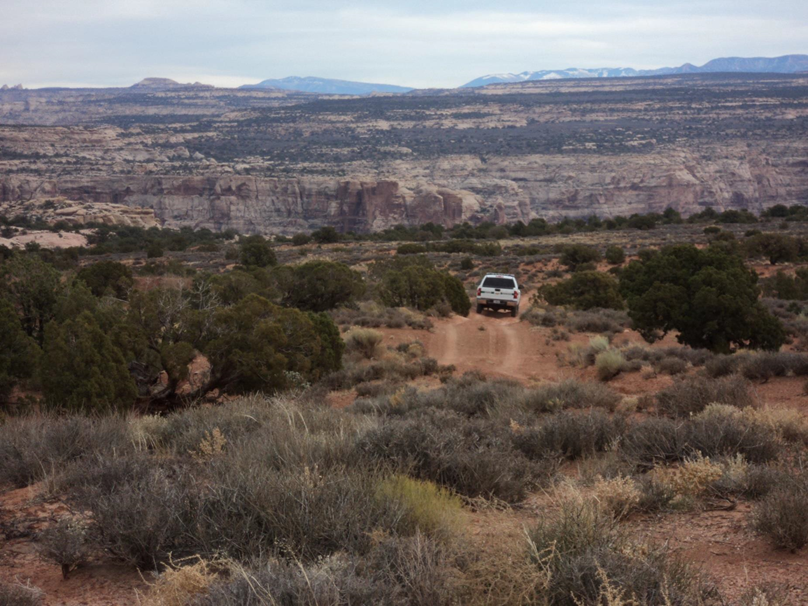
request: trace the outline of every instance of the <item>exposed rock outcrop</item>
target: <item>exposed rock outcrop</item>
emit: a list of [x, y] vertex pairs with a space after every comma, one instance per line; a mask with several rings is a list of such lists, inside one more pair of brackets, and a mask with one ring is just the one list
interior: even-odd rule
[[[144, 228], [159, 227], [161, 223], [155, 216], [153, 209], [134, 207], [106, 202], [98, 203], [91, 203], [66, 199], [57, 197], [22, 196], [5, 198], [0, 194], [0, 214], [11, 217], [22, 215], [32, 220], [38, 219], [51, 224], [63, 222], [73, 226], [81, 226], [93, 223], [142, 227]], [[27, 187], [17, 192], [19, 193], [28, 192]], [[41, 188], [34, 188], [36, 192], [41, 192]], [[0, 192], [4, 190], [0, 185]]]
[[[61, 216], [70, 220], [97, 220], [127, 224], [147, 224], [154, 218], [164, 226], [236, 230], [241, 233], [289, 233], [331, 225], [342, 231], [372, 232], [399, 224], [414, 225], [430, 222], [450, 226], [463, 221], [526, 222], [535, 217], [549, 218], [629, 215], [633, 213], [661, 212], [668, 206], [688, 215], [710, 206], [718, 209], [743, 208], [758, 212], [777, 203], [808, 203], [808, 144], [801, 146], [787, 145], [760, 150], [748, 146], [708, 148], [698, 154], [685, 149], [621, 156], [607, 160], [595, 155], [550, 155], [494, 158], [483, 164], [475, 157], [456, 157], [435, 163], [403, 162], [389, 168], [408, 177], [337, 179], [321, 177], [289, 178], [263, 178], [231, 174], [203, 176], [74, 176], [49, 179], [30, 176], [9, 176], [0, 180], [0, 204], [59, 198], [73, 201]], [[94, 219], [82, 219], [92, 211]]]
[[[474, 220], [481, 208], [481, 200], [471, 192], [427, 186], [410, 189], [395, 181], [338, 181], [331, 179], [263, 179], [240, 176], [206, 177], [170, 177], [113, 177], [42, 179], [27, 177], [10, 177], [0, 181], [0, 206], [59, 197], [81, 202], [79, 216], [91, 208], [121, 208], [124, 204], [131, 215], [118, 212], [119, 216], [145, 217], [146, 211], [166, 226], [176, 228], [186, 226], [216, 230], [234, 229], [242, 233], [287, 233], [331, 224], [344, 231], [365, 231], [381, 229], [397, 224], [418, 224], [430, 221], [448, 226], [467, 220]], [[61, 218], [72, 216], [65, 209]]]

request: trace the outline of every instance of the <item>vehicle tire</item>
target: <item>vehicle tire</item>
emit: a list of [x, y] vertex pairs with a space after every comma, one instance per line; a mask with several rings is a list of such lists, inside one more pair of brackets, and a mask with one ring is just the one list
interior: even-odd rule
[[517, 317], [519, 309], [518, 307], [514, 307], [511, 312], [512, 317]]
[[476, 307], [476, 313], [478, 314], [482, 314], [483, 312], [483, 306], [479, 304]]

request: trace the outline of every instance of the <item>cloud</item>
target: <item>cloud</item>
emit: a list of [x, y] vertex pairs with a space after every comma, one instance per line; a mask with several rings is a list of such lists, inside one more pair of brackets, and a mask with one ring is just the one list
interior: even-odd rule
[[35, 84], [72, 83], [128, 85], [146, 76], [163, 76], [228, 85], [290, 75], [313, 75], [421, 86], [454, 86], [489, 72], [576, 67], [628, 66], [642, 68], [704, 62], [719, 56], [765, 56], [808, 51], [808, 2], [789, 0], [772, 0], [763, 6], [757, 0], [705, 0], [699, 3], [655, 0], [614, 2], [587, 0], [560, 2], [512, 0], [507, 3], [478, 0], [409, 1], [383, 0], [133, 0], [3, 0], [3, 18], [0, 22], [0, 82]]

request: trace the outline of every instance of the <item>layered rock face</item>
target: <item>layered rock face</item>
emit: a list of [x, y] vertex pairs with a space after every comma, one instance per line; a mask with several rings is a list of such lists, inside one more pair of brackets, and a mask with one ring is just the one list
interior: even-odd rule
[[[38, 219], [51, 224], [66, 223], [72, 226], [81, 226], [91, 224], [130, 226], [146, 228], [160, 227], [161, 223], [151, 208], [140, 208], [105, 202], [101, 203], [82, 202], [49, 195], [44, 197], [37, 195], [46, 191], [57, 191], [50, 184], [42, 183], [41, 189], [29, 181], [22, 181], [22, 189], [16, 189], [14, 184], [10, 184], [9, 197], [3, 197], [5, 183], [0, 185], [0, 214], [10, 217], [21, 216]], [[34, 197], [30, 195], [29, 186], [33, 186]]]
[[[774, 204], [808, 204], [808, 76], [710, 76], [527, 83], [489, 89], [429, 92], [385, 98], [327, 99], [240, 91], [183, 89], [160, 91], [0, 91], [0, 203], [19, 204], [59, 198], [72, 203], [76, 222], [94, 206], [113, 205], [152, 212], [160, 225], [256, 233], [289, 233], [331, 225], [342, 231], [368, 232], [399, 225], [529, 221], [533, 218], [611, 216], [662, 211], [669, 206], [688, 216], [707, 207], [760, 211]], [[139, 221], [109, 207], [103, 212], [109, 221]]]
[[376, 179], [333, 179], [317, 177], [277, 179], [226, 174], [214, 176], [75, 176], [49, 179], [30, 176], [0, 177], [0, 204], [62, 198], [72, 201], [68, 208], [58, 212], [63, 219], [149, 225], [155, 219], [163, 226], [235, 230], [241, 233], [291, 233], [331, 225], [342, 231], [364, 232], [381, 230], [398, 224], [417, 225], [429, 222], [449, 226], [465, 221], [526, 222], [535, 217], [549, 218], [629, 215], [633, 213], [661, 212], [669, 206], [687, 215], [709, 206], [719, 209], [742, 208], [757, 212], [775, 204], [808, 203], [808, 142], [804, 146], [784, 145], [757, 150], [748, 147], [712, 149], [696, 154], [685, 149], [623, 156], [606, 161], [599, 156], [561, 155], [493, 159], [484, 164], [472, 156], [439, 163], [409, 163], [407, 167], [394, 167], [407, 177]]
[[[430, 222], [448, 226], [478, 217], [482, 201], [471, 192], [423, 185], [411, 190], [394, 181], [364, 181], [320, 179], [266, 179], [236, 176], [204, 177], [158, 177], [75, 177], [56, 179], [40, 179], [29, 177], [11, 177], [0, 180], [0, 207], [22, 202], [60, 197], [73, 201], [72, 207], [80, 207], [82, 202], [98, 208], [124, 205], [139, 216], [143, 209], [166, 227], [206, 228], [217, 231], [232, 229], [242, 233], [290, 233], [331, 224], [342, 231], [375, 231], [399, 224], [412, 225]], [[66, 210], [59, 218], [68, 218]]]

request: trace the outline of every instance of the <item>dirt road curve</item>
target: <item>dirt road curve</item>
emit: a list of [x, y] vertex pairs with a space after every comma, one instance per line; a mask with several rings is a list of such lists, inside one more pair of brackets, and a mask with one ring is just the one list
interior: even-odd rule
[[537, 380], [559, 380], [564, 378], [555, 362], [557, 348], [545, 344], [544, 338], [531, 329], [530, 325], [504, 313], [486, 312], [478, 315], [473, 310], [467, 318], [455, 316], [448, 320], [437, 323], [434, 332], [427, 336], [425, 344], [428, 354], [443, 364], [454, 364], [459, 373], [477, 369], [487, 375], [526, 381]]

